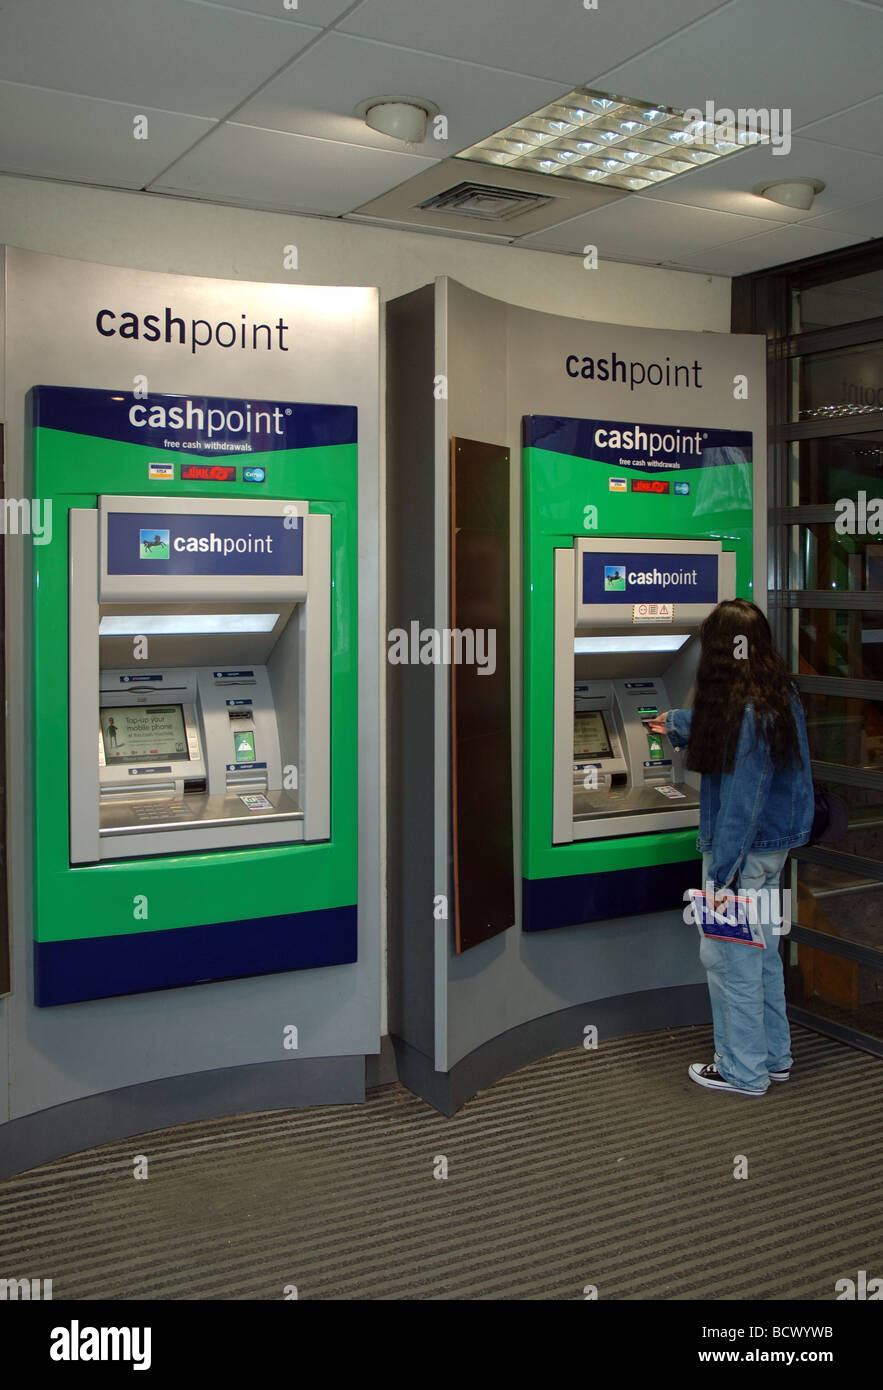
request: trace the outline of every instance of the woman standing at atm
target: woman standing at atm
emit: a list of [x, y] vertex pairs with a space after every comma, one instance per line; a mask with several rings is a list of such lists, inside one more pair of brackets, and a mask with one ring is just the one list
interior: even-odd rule
[[[667, 735], [674, 748], [687, 747], [686, 767], [701, 774], [699, 848], [702, 853], [702, 887], [714, 894], [715, 907], [723, 906], [729, 893], [755, 894], [761, 906], [778, 893], [779, 878], [789, 850], [808, 841], [813, 818], [814, 800], [805, 720], [799, 696], [785, 665], [773, 647], [769, 624], [758, 606], [740, 599], [719, 603], [700, 628], [701, 651], [693, 710], [671, 710], [648, 723], [653, 732]], [[711, 1064], [693, 1063], [689, 1069], [690, 1079], [707, 1088], [750, 1095], [764, 1095], [771, 1081], [788, 1081], [792, 1061], [782, 965], [771, 913], [760, 911], [757, 918], [765, 941], [762, 949], [740, 942], [701, 938], [700, 957], [707, 973], [714, 1027], [715, 1057]]]

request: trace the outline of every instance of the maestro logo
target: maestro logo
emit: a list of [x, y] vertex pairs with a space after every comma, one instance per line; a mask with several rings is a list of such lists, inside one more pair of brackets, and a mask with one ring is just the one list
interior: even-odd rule
[[168, 529], [139, 529], [139, 559], [169, 560], [169, 541], [170, 533]]
[[626, 575], [625, 566], [619, 565], [604, 565], [604, 588], [605, 592], [612, 591], [624, 591], [626, 588]]

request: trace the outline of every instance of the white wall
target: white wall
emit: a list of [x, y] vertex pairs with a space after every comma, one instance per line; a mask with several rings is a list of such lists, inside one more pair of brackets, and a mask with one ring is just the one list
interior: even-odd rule
[[[585, 270], [580, 258], [343, 221], [258, 212], [146, 194], [113, 191], [0, 175], [0, 242], [75, 259], [194, 275], [305, 284], [378, 285], [383, 299], [392, 298], [446, 274], [487, 295], [546, 312], [647, 327], [729, 332], [730, 281], [725, 278], [603, 261], [596, 271]], [[284, 271], [283, 247], [297, 245], [299, 270]]]
[[[597, 271], [585, 270], [580, 258], [331, 219], [289, 216], [171, 198], [0, 175], [0, 243], [91, 262], [191, 275], [295, 284], [378, 285], [382, 301], [403, 294], [445, 274], [489, 296], [549, 313], [637, 326], [729, 332], [730, 282], [725, 278], [602, 261]], [[284, 247], [297, 246], [298, 271], [284, 270]], [[383, 494], [384, 426], [381, 412], [381, 498]], [[381, 749], [381, 779], [385, 769], [385, 749]], [[382, 505], [380, 553], [384, 553]]]

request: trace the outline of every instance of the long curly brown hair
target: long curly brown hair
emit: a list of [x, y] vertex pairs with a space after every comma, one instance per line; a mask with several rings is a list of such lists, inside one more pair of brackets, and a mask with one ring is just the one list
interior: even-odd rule
[[767, 738], [774, 766], [779, 770], [794, 762], [802, 763], [791, 701], [797, 692], [785, 663], [773, 647], [770, 625], [762, 612], [754, 603], [738, 599], [721, 602], [707, 617], [700, 628], [701, 654], [696, 677], [696, 690], [687, 756], [687, 767], [699, 773], [732, 772], [739, 734], [746, 706], [750, 701], [755, 718], [757, 736]]

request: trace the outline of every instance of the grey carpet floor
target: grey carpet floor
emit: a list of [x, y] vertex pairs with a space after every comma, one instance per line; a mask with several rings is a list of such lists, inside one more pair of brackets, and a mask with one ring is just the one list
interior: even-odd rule
[[[883, 1062], [795, 1026], [793, 1077], [760, 1098], [708, 1093], [687, 1080], [688, 1062], [711, 1060], [711, 1030], [703, 1026], [600, 1042], [596, 1051], [576, 1049], [534, 1063], [480, 1093], [454, 1117], [445, 1118], [398, 1084], [372, 1089], [365, 1104], [258, 1113], [176, 1127], [59, 1160], [0, 1183], [0, 1276], [52, 1278], [55, 1300], [272, 1300], [293, 1297], [324, 1300], [583, 1300], [592, 1286], [601, 1300], [832, 1300], [837, 1279], [883, 1275], [880, 1156], [883, 1151]], [[133, 1178], [138, 1154], [148, 1158], [147, 1179]]]

